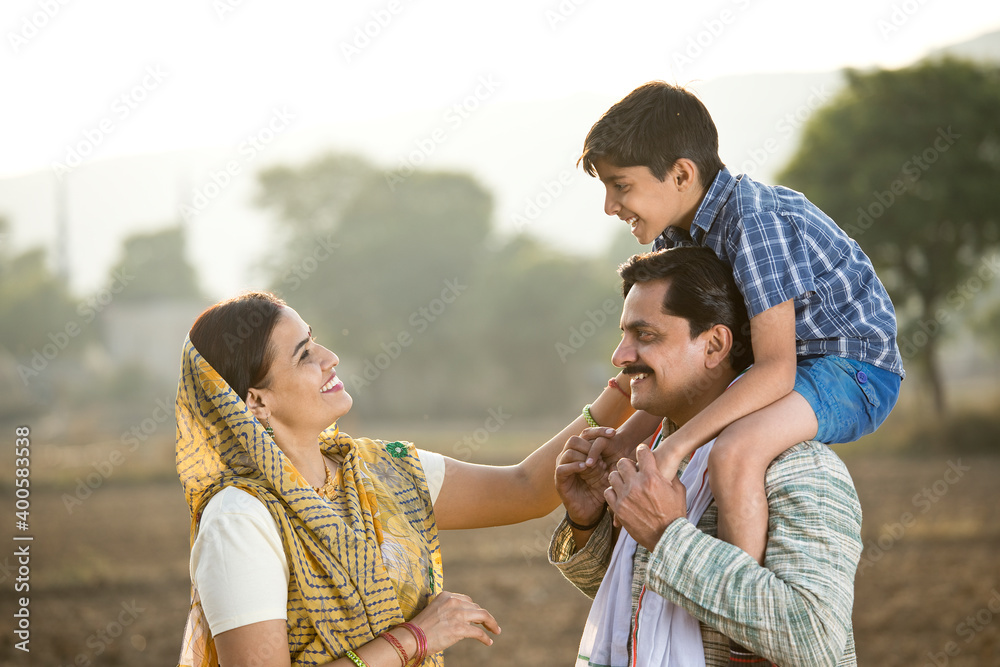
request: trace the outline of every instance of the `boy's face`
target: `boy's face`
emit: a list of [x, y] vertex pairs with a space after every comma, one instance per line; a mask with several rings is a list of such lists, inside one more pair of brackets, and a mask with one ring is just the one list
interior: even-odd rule
[[631, 226], [631, 232], [642, 245], [651, 244], [669, 225], [688, 230], [700, 201], [700, 197], [692, 198], [692, 192], [701, 188], [697, 186], [697, 174], [686, 173], [678, 162], [662, 182], [645, 166], [621, 167], [599, 158], [594, 163], [598, 176], [606, 187], [605, 214], [616, 216]]

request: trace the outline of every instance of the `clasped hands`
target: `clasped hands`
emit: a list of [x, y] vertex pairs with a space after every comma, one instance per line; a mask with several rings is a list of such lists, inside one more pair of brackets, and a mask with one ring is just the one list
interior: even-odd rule
[[628, 443], [613, 429], [600, 427], [585, 429], [580, 435], [569, 438], [558, 458], [555, 474], [556, 487], [569, 517], [575, 523], [586, 526], [598, 521], [606, 504], [614, 516], [615, 524], [624, 527], [637, 542], [652, 551], [668, 525], [678, 518], [686, 517], [686, 491], [676, 475], [677, 465], [671, 462], [668, 450], [654, 452], [645, 444]]

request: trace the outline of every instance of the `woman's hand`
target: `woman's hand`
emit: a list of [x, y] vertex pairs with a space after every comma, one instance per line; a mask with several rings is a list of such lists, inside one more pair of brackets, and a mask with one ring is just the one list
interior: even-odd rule
[[474, 602], [469, 596], [442, 590], [411, 622], [423, 630], [427, 638], [427, 651], [428, 655], [443, 651], [464, 638], [474, 638], [489, 647], [494, 641], [484, 630], [488, 630], [494, 634], [499, 634], [501, 630], [493, 616]]

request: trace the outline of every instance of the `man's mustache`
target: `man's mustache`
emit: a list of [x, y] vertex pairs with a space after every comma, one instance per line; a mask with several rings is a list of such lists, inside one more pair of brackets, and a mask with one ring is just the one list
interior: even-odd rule
[[637, 364], [624, 367], [621, 372], [627, 375], [633, 375], [642, 373], [652, 375], [654, 371], [649, 367], [643, 364]]

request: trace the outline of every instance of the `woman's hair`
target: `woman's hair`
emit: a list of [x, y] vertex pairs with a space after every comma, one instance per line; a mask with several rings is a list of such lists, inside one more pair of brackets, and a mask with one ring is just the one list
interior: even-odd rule
[[637, 88], [613, 106], [593, 125], [586, 138], [580, 161], [588, 175], [597, 176], [595, 162], [602, 158], [619, 167], [645, 166], [662, 182], [679, 158], [688, 158], [697, 166], [702, 186], [708, 187], [724, 165], [718, 154], [719, 144], [717, 128], [708, 110], [696, 96], [683, 88], [660, 81], [653, 81]]
[[691, 338], [695, 337], [718, 323], [729, 328], [733, 336], [733, 345], [728, 358], [732, 367], [738, 373], [753, 363], [749, 321], [743, 298], [735, 282], [731, 269], [708, 248], [686, 246], [633, 256], [618, 268], [623, 282], [623, 296], [627, 296], [634, 284], [662, 280], [670, 280], [669, 288], [665, 293], [662, 308], [665, 313], [688, 320]]
[[244, 401], [250, 387], [262, 387], [273, 359], [273, 351], [269, 343], [272, 331], [286, 303], [278, 297], [268, 292], [247, 292], [212, 306], [203, 312], [194, 323], [189, 333], [190, 340], [201, 355], [221, 376]]

